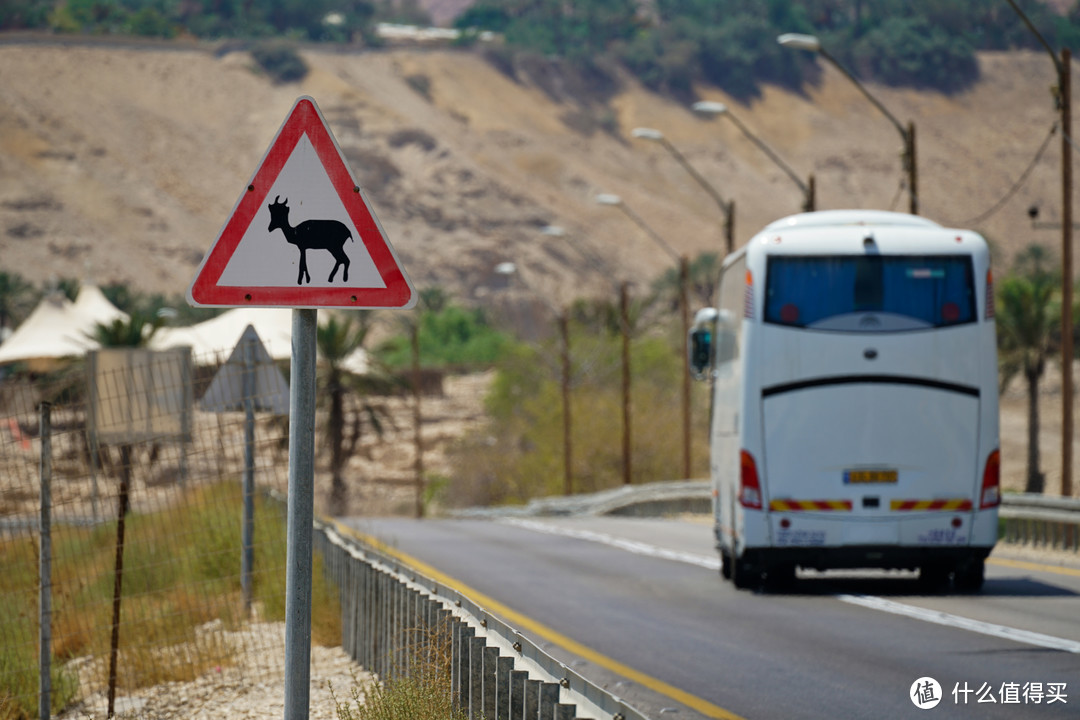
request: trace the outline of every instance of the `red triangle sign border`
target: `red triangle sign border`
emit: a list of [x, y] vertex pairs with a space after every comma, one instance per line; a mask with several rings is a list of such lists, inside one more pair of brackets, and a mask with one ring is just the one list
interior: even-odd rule
[[[355, 181], [338, 146], [313, 98], [302, 95], [295, 103], [211, 248], [205, 256], [187, 293], [188, 302], [193, 305], [219, 307], [365, 308], [410, 308], [416, 304], [416, 294], [359, 185]], [[236, 286], [217, 284], [234, 252], [269, 195], [270, 191], [296, 146], [306, 134], [327, 175], [383, 282], [385, 287]]]

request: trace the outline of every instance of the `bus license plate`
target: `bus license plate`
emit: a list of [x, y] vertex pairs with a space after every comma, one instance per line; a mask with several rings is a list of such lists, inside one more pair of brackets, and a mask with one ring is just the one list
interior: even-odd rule
[[874, 470], [844, 470], [844, 480], [845, 484], [873, 484], [896, 483], [898, 480], [898, 470], [888, 470], [876, 469]]

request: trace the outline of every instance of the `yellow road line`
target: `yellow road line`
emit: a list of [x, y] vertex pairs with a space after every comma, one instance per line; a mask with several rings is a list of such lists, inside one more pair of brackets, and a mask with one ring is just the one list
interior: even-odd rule
[[1077, 577], [1080, 577], [1080, 569], [1062, 566], [1044, 564], [1001, 558], [988, 558], [987, 563], [999, 566], [1058, 574]]
[[740, 716], [608, 657], [512, 609], [440, 572], [433, 567], [368, 535], [363, 534], [339, 523], [334, 523], [339, 532], [356, 538], [376, 549], [395, 558], [431, 579], [456, 591], [519, 629], [551, 642], [584, 659], [674, 700], [708, 717], [723, 720], [743, 720]]

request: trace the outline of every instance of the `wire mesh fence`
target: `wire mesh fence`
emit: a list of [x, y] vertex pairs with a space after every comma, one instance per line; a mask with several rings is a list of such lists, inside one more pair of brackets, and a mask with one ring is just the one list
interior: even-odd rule
[[[281, 672], [285, 595], [286, 521], [280, 504], [263, 498], [262, 490], [287, 491], [287, 421], [279, 412], [284, 377], [265, 352], [251, 352], [248, 366], [182, 353], [121, 356], [101, 352], [47, 377], [0, 381], [0, 719], [42, 717], [81, 707], [80, 717], [120, 714], [145, 687], [157, 693], [210, 672], [237, 682], [253, 682]], [[336, 593], [315, 583], [313, 642], [322, 645], [340, 644], [340, 616]]]

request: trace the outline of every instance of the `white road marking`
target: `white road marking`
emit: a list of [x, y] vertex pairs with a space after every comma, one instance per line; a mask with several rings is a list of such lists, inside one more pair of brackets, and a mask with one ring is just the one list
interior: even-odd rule
[[[1072, 653], [1080, 653], [1080, 642], [1056, 637], [904, 604], [874, 596], [840, 594], [835, 596], [839, 601], [884, 612], [908, 617], [930, 623], [947, 626], [1021, 643]], [[623, 539], [608, 534], [579, 529], [565, 528], [539, 521], [513, 518], [505, 518], [501, 522], [528, 530], [604, 544], [640, 555], [676, 561], [718, 571], [720, 564], [718, 558], [666, 549], [645, 543]]]
[[719, 558], [671, 550], [648, 544], [624, 539], [602, 533], [579, 529], [564, 528], [538, 521], [513, 518], [500, 519], [503, 523], [539, 532], [600, 543], [628, 551], [640, 555], [676, 561], [718, 571], [720, 565]]
[[979, 621], [947, 613], [904, 604], [874, 596], [850, 595], [837, 595], [836, 598], [844, 602], [894, 614], [905, 616], [930, 623], [947, 626], [1022, 643], [1073, 653], [1080, 653], [1080, 642], [1056, 637], [996, 624]]

